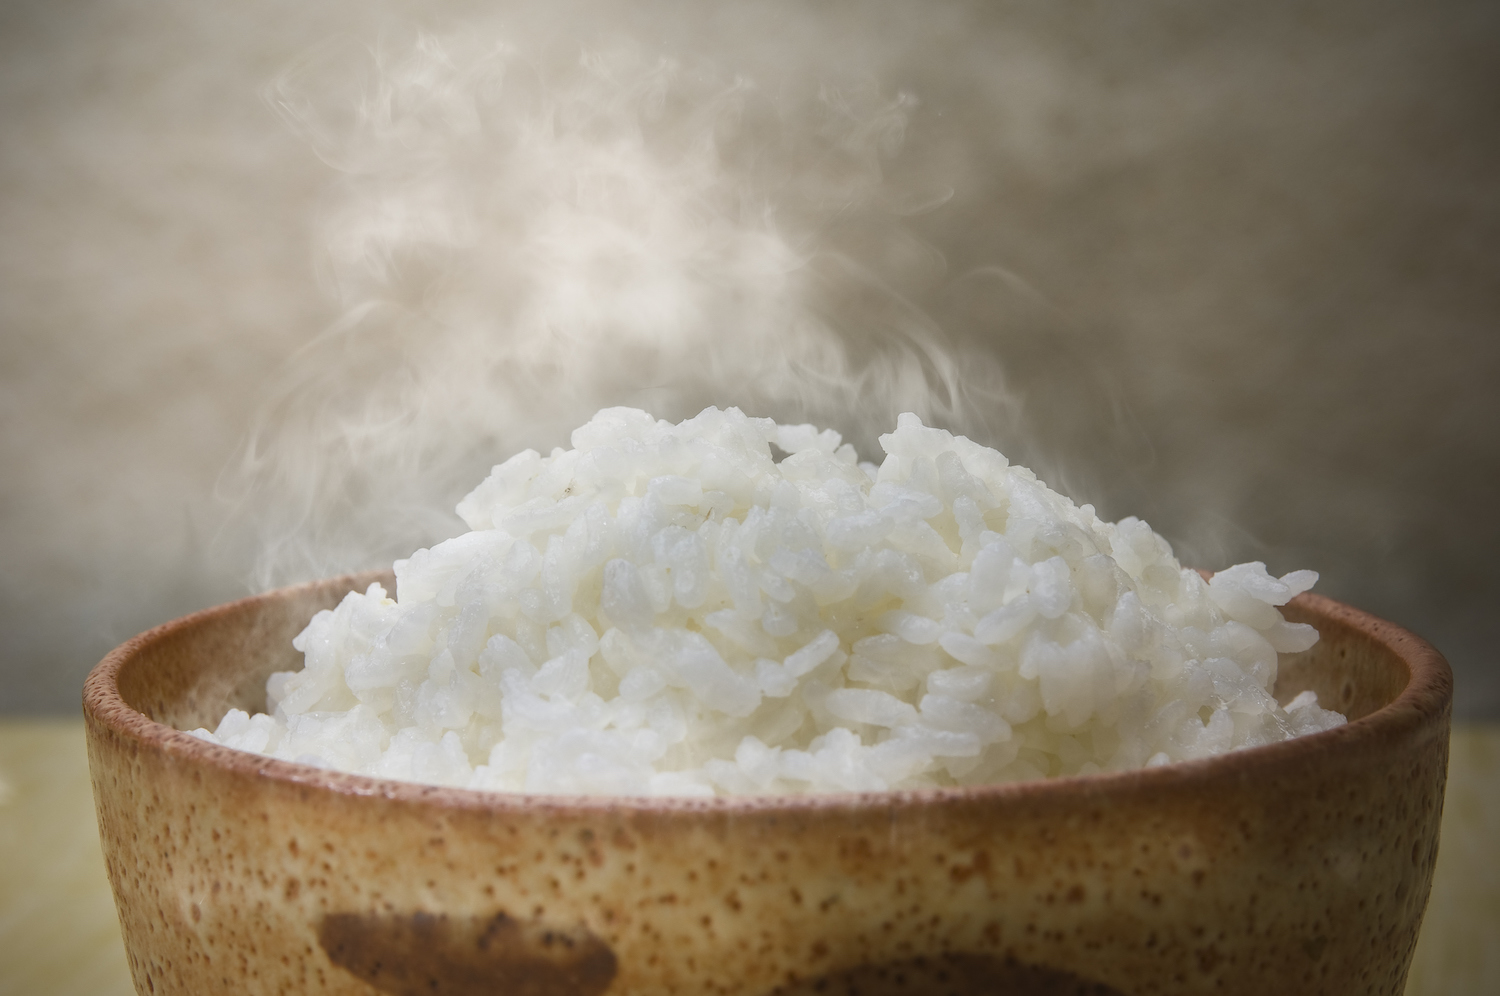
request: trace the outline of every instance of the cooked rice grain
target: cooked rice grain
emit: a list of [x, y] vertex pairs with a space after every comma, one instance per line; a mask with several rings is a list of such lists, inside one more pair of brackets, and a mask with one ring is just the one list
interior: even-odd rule
[[836, 433], [711, 408], [676, 426], [629, 408], [604, 409], [547, 458], [529, 449], [498, 466], [457, 508], [472, 531], [396, 562], [396, 599], [377, 584], [318, 614], [294, 641], [306, 665], [268, 680], [269, 715], [230, 711], [207, 740], [290, 760], [383, 777], [454, 786], [527, 792], [674, 795], [884, 790], [1016, 780], [1159, 765], [1282, 740], [1344, 723], [1306, 693], [1282, 708], [1271, 695], [1279, 654], [1306, 650], [1318, 638], [1311, 626], [1286, 622], [1276, 608], [1317, 581], [1311, 570], [1271, 577], [1260, 562], [1234, 566], [1206, 581], [1177, 562], [1166, 542], [1138, 518], [1108, 524], [988, 448], [903, 415], [882, 442], [884, 463], [863, 465]]

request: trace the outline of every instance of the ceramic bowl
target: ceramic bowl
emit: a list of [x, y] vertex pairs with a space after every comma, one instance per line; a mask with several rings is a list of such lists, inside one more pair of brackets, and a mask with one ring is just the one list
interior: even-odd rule
[[101, 834], [135, 984], [141, 994], [482, 994], [656, 996], [663, 994], [1296, 993], [1401, 993], [1432, 878], [1447, 760], [1452, 674], [1433, 647], [1398, 627], [1322, 597], [1301, 595], [1286, 612], [1322, 632], [1312, 652], [1283, 660], [1276, 693], [1283, 702], [1307, 687], [1352, 719], [1346, 726], [1293, 741], [1151, 770], [1017, 784], [910, 792], [700, 800], [554, 797], [434, 788], [320, 770], [215, 746], [178, 731], [215, 724], [227, 707], [260, 708], [269, 672], [300, 666], [289, 641], [311, 616], [369, 576], [285, 589], [188, 616], [136, 637], [107, 656], [85, 685], [88, 747]]

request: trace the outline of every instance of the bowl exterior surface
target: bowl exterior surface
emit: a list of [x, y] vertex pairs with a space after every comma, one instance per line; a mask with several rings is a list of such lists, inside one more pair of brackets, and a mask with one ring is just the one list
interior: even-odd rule
[[104, 660], [85, 689], [90, 761], [105, 854], [138, 992], [154, 994], [560, 994], [1027, 993], [1401, 993], [1431, 881], [1445, 773], [1451, 680], [1440, 656], [1416, 636], [1330, 601], [1304, 595], [1294, 610], [1324, 633], [1317, 659], [1289, 662], [1282, 676], [1363, 717], [1334, 731], [1219, 758], [1139, 772], [964, 790], [694, 802], [521, 796], [431, 788], [328, 772], [213, 746], [161, 723], [198, 725], [231, 702], [254, 705], [254, 684], [286, 661], [266, 640], [287, 641], [313, 609], [336, 600], [348, 583], [330, 582], [234, 603], [141, 635]]

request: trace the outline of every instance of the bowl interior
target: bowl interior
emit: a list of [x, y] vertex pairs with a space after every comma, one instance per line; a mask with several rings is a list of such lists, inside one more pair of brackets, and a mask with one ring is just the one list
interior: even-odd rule
[[117, 675], [118, 692], [125, 703], [150, 719], [179, 730], [214, 729], [230, 707], [254, 713], [266, 709], [266, 680], [275, 671], [300, 670], [304, 661], [291, 642], [316, 612], [335, 606], [348, 591], [379, 581], [393, 591], [394, 575], [385, 571], [347, 576], [284, 589], [207, 610], [137, 637], [138, 647], [126, 655]]
[[1357, 613], [1364, 625], [1354, 625], [1354, 611], [1321, 596], [1303, 595], [1282, 610], [1288, 621], [1315, 625], [1321, 637], [1308, 652], [1282, 655], [1273, 694], [1284, 705], [1306, 689], [1316, 692], [1321, 707], [1338, 711], [1351, 721], [1360, 719], [1396, 701], [1414, 677], [1406, 659], [1395, 653], [1371, 631], [1369, 617]]

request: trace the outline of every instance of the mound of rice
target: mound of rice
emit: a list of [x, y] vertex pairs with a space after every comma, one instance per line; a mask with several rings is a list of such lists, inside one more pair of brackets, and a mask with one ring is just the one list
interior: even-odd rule
[[634, 409], [605, 409], [547, 458], [528, 450], [502, 464], [457, 507], [471, 531], [397, 562], [395, 600], [378, 584], [317, 615], [294, 642], [306, 666], [268, 680], [269, 715], [232, 710], [204, 740], [329, 768], [434, 784], [529, 792], [688, 795], [890, 789], [995, 782], [1158, 765], [1277, 741], [1344, 723], [1306, 692], [1282, 709], [1270, 693], [1281, 653], [1305, 650], [1317, 640], [1312, 627], [1286, 622], [1276, 608], [1317, 581], [1309, 570], [1272, 578], [1260, 562], [1228, 568], [1208, 582], [1176, 562], [1167, 543], [1138, 518], [1106, 523], [990, 449], [903, 415], [882, 442], [884, 463], [864, 465], [836, 433], [711, 408], [676, 426]]

